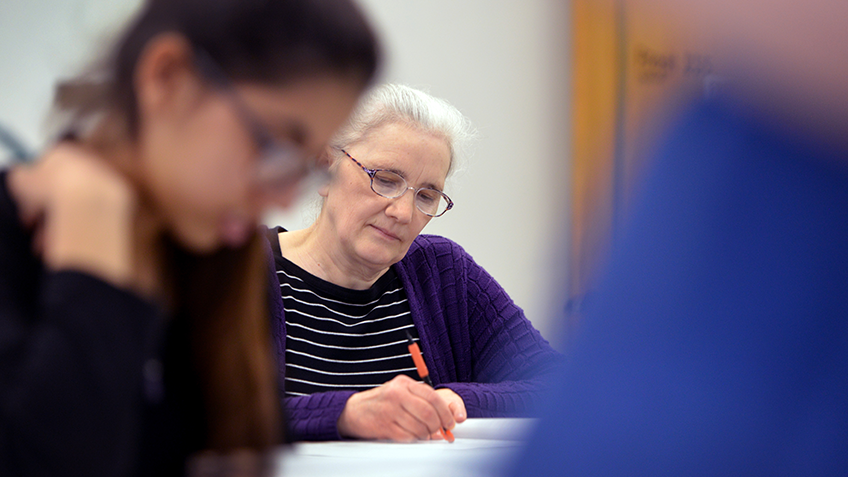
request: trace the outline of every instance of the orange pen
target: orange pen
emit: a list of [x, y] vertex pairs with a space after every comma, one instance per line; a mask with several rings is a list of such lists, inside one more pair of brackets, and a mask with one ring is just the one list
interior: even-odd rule
[[[429, 376], [429, 372], [424, 361], [417, 343], [416, 344], [408, 330], [407, 329], [406, 334], [408, 341], [408, 348], [416, 367], [419, 377], [427, 384], [432, 387], [434, 387], [432, 381]], [[440, 427], [440, 432], [443, 438], [449, 443], [453, 443], [455, 439], [451, 431]]]

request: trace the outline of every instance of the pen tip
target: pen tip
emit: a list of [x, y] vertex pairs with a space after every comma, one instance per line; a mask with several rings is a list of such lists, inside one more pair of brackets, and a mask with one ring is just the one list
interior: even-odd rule
[[414, 342], [414, 340], [409, 330], [405, 330], [406, 336], [410, 344]]

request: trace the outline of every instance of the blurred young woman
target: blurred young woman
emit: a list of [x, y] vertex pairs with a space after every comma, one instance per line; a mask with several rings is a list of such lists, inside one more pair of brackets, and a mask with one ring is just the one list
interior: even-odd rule
[[281, 442], [283, 429], [278, 394], [278, 379], [269, 336], [266, 251], [255, 227], [264, 205], [287, 203], [332, 134], [347, 116], [376, 70], [377, 54], [373, 33], [353, 4], [340, 0], [149, 0], [100, 68], [60, 87], [56, 107], [69, 125], [62, 139], [36, 162], [0, 172], [0, 475], [167, 475], [183, 473], [186, 457], [202, 448], [225, 453], [239, 448], [263, 449]]

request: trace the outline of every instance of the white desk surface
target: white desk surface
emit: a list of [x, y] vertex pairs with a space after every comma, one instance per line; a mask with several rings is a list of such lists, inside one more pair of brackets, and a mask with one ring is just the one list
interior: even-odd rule
[[456, 427], [453, 432], [456, 439], [453, 444], [442, 441], [424, 441], [410, 444], [368, 441], [350, 441], [298, 443], [282, 451], [279, 456], [277, 474], [282, 477], [364, 476], [375, 477], [401, 476], [406, 477], [477, 477], [501, 475], [523, 445], [523, 440], [534, 424], [534, 419], [488, 419], [469, 419]]

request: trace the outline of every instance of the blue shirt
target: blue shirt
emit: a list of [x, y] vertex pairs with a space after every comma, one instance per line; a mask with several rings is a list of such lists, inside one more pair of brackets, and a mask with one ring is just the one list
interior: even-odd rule
[[702, 105], [687, 116], [664, 146], [637, 206], [614, 250], [609, 271], [588, 307], [565, 374], [561, 375], [544, 419], [514, 471], [514, 475], [817, 475], [848, 476], [848, 154], [804, 137], [776, 121], [755, 120], [731, 102]]

